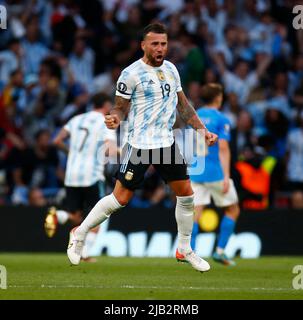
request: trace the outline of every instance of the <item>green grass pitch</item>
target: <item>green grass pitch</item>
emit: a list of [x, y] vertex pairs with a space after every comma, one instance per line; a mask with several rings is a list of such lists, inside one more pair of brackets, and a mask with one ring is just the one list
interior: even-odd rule
[[208, 258], [212, 268], [208, 273], [201, 274], [192, 269], [190, 265], [176, 262], [174, 258], [115, 258], [103, 256], [98, 258], [97, 263], [82, 263], [77, 267], [70, 267], [65, 254], [17, 254], [0, 254], [0, 265], [4, 265], [7, 270], [7, 289], [0, 289], [0, 300], [9, 299], [77, 299], [124, 300], [133, 299], [138, 300], [161, 299], [172, 300], [177, 299], [183, 300], [192, 299], [196, 300], [215, 299], [303, 299], [303, 290], [295, 290], [292, 286], [293, 277], [297, 276], [293, 272], [294, 265], [303, 265], [303, 257], [263, 257], [259, 259], [236, 259], [237, 267], [225, 267], [217, 264]]

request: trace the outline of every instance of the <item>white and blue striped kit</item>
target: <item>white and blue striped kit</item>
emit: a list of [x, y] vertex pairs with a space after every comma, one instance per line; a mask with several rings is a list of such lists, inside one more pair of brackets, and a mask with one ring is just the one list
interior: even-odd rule
[[178, 101], [177, 92], [182, 91], [179, 73], [174, 65], [168, 61], [164, 60], [163, 64], [159, 67], [153, 67], [144, 63], [141, 58], [122, 71], [117, 83], [116, 95], [132, 101], [128, 117], [128, 125], [127, 142], [133, 147], [140, 149], [154, 149], [167, 147], [171, 146], [174, 141], [172, 128], [175, 122], [177, 101]]
[[101, 148], [105, 140], [109, 140], [116, 141], [116, 132], [107, 128], [104, 122], [104, 115], [99, 112], [91, 111], [74, 117], [63, 127], [70, 133], [70, 144], [65, 179], [65, 185], [73, 187], [87, 187], [92, 185], [101, 180], [102, 182], [104, 179], [104, 153]]

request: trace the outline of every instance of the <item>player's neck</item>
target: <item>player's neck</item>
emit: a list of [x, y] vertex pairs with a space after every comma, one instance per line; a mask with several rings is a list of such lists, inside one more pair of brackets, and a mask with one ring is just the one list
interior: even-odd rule
[[104, 116], [107, 115], [108, 112], [106, 110], [100, 109], [96, 108], [98, 109], [93, 109], [93, 111], [103, 114]]
[[143, 56], [141, 59], [142, 62], [151, 67], [155, 68], [160, 67], [163, 63], [162, 61], [161, 65], [155, 65], [147, 58], [149, 57]]
[[205, 105], [206, 108], [214, 109], [218, 110], [219, 108], [220, 107], [213, 104], [209, 104], [211, 105]]

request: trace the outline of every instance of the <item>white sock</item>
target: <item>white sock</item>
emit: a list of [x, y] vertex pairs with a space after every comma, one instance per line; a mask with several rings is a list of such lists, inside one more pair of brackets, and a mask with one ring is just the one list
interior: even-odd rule
[[69, 218], [69, 216], [68, 212], [67, 212], [63, 210], [58, 210], [57, 209], [56, 214], [58, 221], [59, 224], [65, 224]]
[[193, 203], [194, 197], [193, 195], [191, 196], [177, 197], [177, 202], [176, 206], [175, 215], [177, 223], [178, 233], [178, 250], [182, 253], [187, 253], [192, 251], [190, 244], [193, 225], [194, 201]]
[[91, 255], [89, 255], [90, 250], [94, 244], [97, 237], [97, 233], [95, 232], [89, 231], [85, 239], [84, 245], [82, 253], [82, 258], [87, 258]]
[[93, 228], [105, 221], [111, 214], [120, 209], [123, 208], [112, 193], [110, 195], [106, 196], [97, 202], [97, 203], [85, 219], [81, 224], [75, 231], [75, 233], [80, 240], [85, 238], [86, 234]]

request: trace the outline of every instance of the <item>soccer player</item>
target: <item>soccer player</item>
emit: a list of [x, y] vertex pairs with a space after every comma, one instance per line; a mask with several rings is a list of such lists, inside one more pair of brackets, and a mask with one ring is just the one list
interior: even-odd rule
[[[75, 226], [80, 224], [84, 215], [88, 213], [99, 199], [105, 195], [105, 186], [104, 167], [106, 152], [108, 156], [115, 155], [118, 151], [116, 144], [116, 132], [107, 128], [104, 122], [105, 116], [112, 109], [112, 104], [109, 97], [101, 93], [92, 96], [93, 110], [76, 116], [69, 120], [66, 125], [62, 128], [54, 139], [53, 142], [58, 148], [68, 154], [67, 164], [64, 183], [66, 192], [66, 210], [58, 210], [54, 207], [51, 207], [46, 217], [44, 227], [48, 236], [52, 237], [56, 231], [58, 224], [65, 224], [68, 220]], [[86, 239], [86, 244], [81, 257], [88, 260], [88, 253], [89, 249], [94, 243], [98, 228], [90, 230]], [[64, 141], [69, 138], [69, 147]]]
[[[183, 93], [178, 72], [173, 64], [164, 59], [167, 53], [168, 41], [166, 28], [162, 24], [154, 23], [146, 27], [143, 32], [143, 38], [141, 45], [144, 56], [123, 70], [118, 80], [114, 108], [106, 118], [105, 122], [108, 128], [116, 130], [128, 111], [128, 133], [123, 160], [117, 173], [117, 179], [113, 193], [101, 199], [95, 206], [79, 227], [73, 229], [70, 234], [70, 240], [67, 252], [70, 262], [75, 265], [79, 264], [84, 240], [88, 231], [108, 219], [110, 215], [128, 204], [133, 195], [135, 189], [139, 188], [144, 178], [144, 174], [152, 163], [162, 178], [166, 181], [177, 196], [177, 201], [175, 214], [178, 228], [178, 247], [176, 253], [176, 258], [181, 261], [188, 262], [197, 270], [202, 272], [210, 270], [208, 262], [202, 259], [194, 253], [190, 246], [190, 242], [193, 223], [193, 193], [187, 173], [187, 167], [174, 141], [172, 127], [174, 123], [177, 109], [185, 122], [197, 130], [201, 129], [205, 134], [206, 141], [210, 146], [216, 142], [217, 136], [209, 132], [201, 121]], [[154, 160], [159, 154], [161, 162]], [[137, 161], [138, 157], [147, 161]]]
[[201, 94], [205, 106], [197, 110], [198, 116], [207, 126], [210, 130], [218, 135], [218, 144], [211, 148], [205, 148], [206, 154], [200, 156], [205, 157], [205, 170], [200, 174], [190, 176], [194, 193], [195, 219], [192, 235], [191, 245], [195, 249], [195, 243], [199, 230], [198, 222], [205, 206], [209, 205], [212, 197], [216, 206], [224, 208], [224, 216], [221, 222], [219, 235], [217, 241], [217, 246], [213, 256], [214, 260], [225, 265], [233, 265], [236, 263], [228, 258], [224, 252], [227, 243], [234, 230], [236, 221], [240, 212], [237, 193], [233, 181], [230, 177], [230, 159], [231, 159], [229, 146], [230, 134], [230, 125], [229, 121], [219, 110], [221, 106], [223, 98], [223, 87], [219, 84], [211, 83], [202, 87]]

